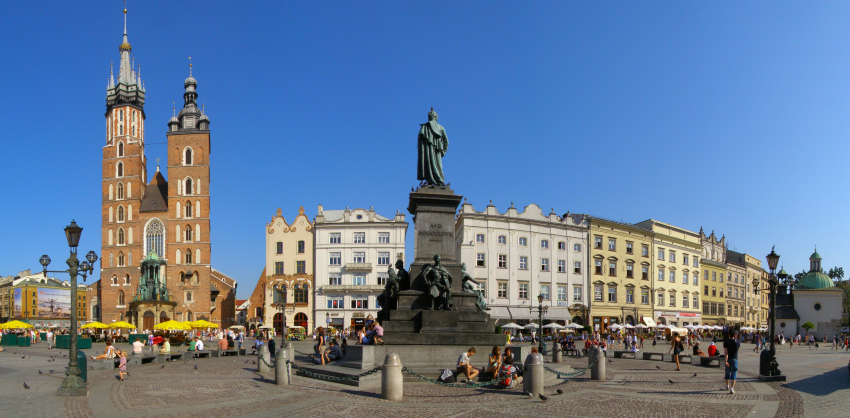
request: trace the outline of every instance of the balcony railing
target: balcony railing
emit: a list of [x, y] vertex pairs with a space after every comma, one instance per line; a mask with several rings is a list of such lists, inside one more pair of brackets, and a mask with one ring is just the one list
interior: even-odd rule
[[381, 285], [322, 285], [322, 290], [326, 292], [333, 291], [382, 291], [385, 287]]
[[370, 263], [347, 263], [344, 267], [346, 271], [360, 271], [371, 272], [372, 270], [372, 264]]

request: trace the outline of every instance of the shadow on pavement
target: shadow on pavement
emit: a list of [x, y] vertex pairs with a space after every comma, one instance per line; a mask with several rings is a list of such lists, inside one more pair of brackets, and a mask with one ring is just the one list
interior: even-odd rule
[[818, 375], [812, 376], [808, 378], [785, 384], [783, 386], [796, 391], [813, 395], [818, 396], [828, 395], [839, 390], [846, 390], [848, 386], [848, 378], [846, 367], [844, 367]]

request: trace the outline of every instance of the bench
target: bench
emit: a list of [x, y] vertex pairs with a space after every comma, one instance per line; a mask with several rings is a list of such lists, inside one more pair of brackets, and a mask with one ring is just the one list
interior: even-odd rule
[[118, 359], [117, 357], [113, 359], [105, 359], [97, 360], [87, 359], [87, 365], [93, 370], [116, 370], [118, 363]]
[[239, 356], [239, 350], [235, 349], [228, 349], [224, 350], [215, 350], [211, 351], [211, 357], [235, 356]]
[[664, 361], [665, 361], [665, 359], [666, 355], [662, 353], [648, 352], [644, 352], [642, 358], [643, 356], [643, 360]]
[[155, 363], [158, 357], [154, 355], [132, 355], [127, 357], [127, 364], [137, 366], [137, 365], [150, 364]]
[[623, 358], [624, 355], [629, 356], [634, 359], [636, 358], [636, 353], [631, 351], [623, 350], [616, 350], [618, 351], [614, 351], [614, 358]]
[[196, 351], [187, 351], [186, 354], [191, 354], [193, 357], [198, 358], [212, 358], [211, 351], [207, 350], [200, 351], [194, 350]]
[[721, 359], [725, 360], [725, 356], [717, 356], [713, 357], [705, 356], [700, 356], [700, 365], [706, 367], [721, 367]]
[[158, 362], [178, 361], [183, 358], [183, 353], [181, 352], [174, 352], [170, 353], [160, 353], [158, 356]]
[[679, 357], [680, 364], [681, 363], [686, 362], [683, 360], [687, 359], [687, 362], [685, 363], [693, 364], [693, 360], [692, 357], [694, 357], [690, 354], [681, 354], [680, 352]]

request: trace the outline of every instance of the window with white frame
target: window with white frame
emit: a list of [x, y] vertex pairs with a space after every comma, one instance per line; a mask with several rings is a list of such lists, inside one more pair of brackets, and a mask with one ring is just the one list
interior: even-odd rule
[[669, 306], [671, 307], [675, 307], [676, 305], [675, 300], [676, 302], [675, 294], [671, 292], [669, 296]]
[[558, 243], [558, 250], [566, 250], [566, 242], [560, 241]]
[[330, 233], [329, 236], [329, 243], [334, 244], [340, 244], [341, 242], [341, 233]]
[[626, 266], [626, 278], [632, 278], [634, 277], [633, 270], [634, 265], [631, 263], [627, 263]]
[[547, 240], [541, 240], [540, 243], [540, 247], [544, 249], [548, 249], [549, 247], [549, 241]]
[[608, 243], [608, 250], [611, 251], [616, 251], [616, 240], [614, 239], [609, 238]]
[[574, 252], [581, 252], [581, 244], [576, 243], [573, 247], [574, 247]]
[[582, 286], [573, 286], [573, 301], [581, 301], [582, 299]]
[[693, 267], [699, 267], [698, 264], [698, 257], [694, 256], [693, 259]]
[[527, 270], [528, 268], [528, 257], [526, 256], [520, 256], [519, 259], [519, 269], [523, 270]]
[[659, 293], [657, 294], [658, 300], [657, 305], [662, 306], [664, 305], [664, 295], [663, 293]]
[[665, 260], [665, 250], [663, 249], [658, 249], [658, 253], [657, 251], [658, 256], [658, 260], [663, 261]]
[[665, 271], [663, 268], [659, 268], [658, 271], [658, 281], [664, 281], [664, 275]]
[[504, 254], [499, 254], [498, 257], [498, 267], [501, 268], [507, 268], [507, 256]]
[[518, 242], [520, 246], [527, 246], [527, 238], [525, 237], [520, 237]]
[[388, 232], [379, 232], [378, 235], [378, 243], [387, 243], [387, 245], [390, 241], [390, 233]]
[[337, 266], [341, 265], [341, 253], [339, 252], [330, 252], [329, 255], [329, 265], [336, 266]]
[[644, 304], [649, 304], [649, 291], [645, 289], [642, 289], [641, 292], [641, 303]]
[[344, 309], [344, 300], [343, 296], [328, 296], [327, 299], [327, 308], [330, 309]]
[[565, 273], [566, 269], [566, 261], [564, 260], [558, 260], [558, 272], [561, 273]]
[[574, 273], [576, 274], [580, 274], [581, 272], [581, 262], [579, 261], [575, 261], [574, 264]]
[[642, 279], [645, 280], [649, 280], [649, 276], [648, 269], [650, 269], [646, 266], [642, 266]]
[[558, 286], [557, 289], [558, 294], [557, 295], [558, 301], [566, 301], [566, 286]]
[[616, 262], [610, 261], [609, 262], [609, 271], [608, 275], [611, 276], [616, 276]]
[[518, 290], [518, 298], [521, 299], [528, 299], [528, 291], [529, 287], [528, 283], [519, 283]]
[[484, 243], [485, 241], [485, 235], [483, 234], [476, 234], [476, 242], [479, 243]]
[[547, 258], [542, 258], [541, 261], [541, 271], [549, 271], [549, 259]]
[[354, 252], [353, 255], [353, 263], [365, 263], [366, 261], [365, 256], [365, 252]]
[[688, 308], [689, 299], [687, 294], [684, 294], [682, 297], [682, 307], [684, 308]]
[[377, 275], [377, 279], [378, 285], [385, 286], [388, 278], [389, 277], [388, 273], [378, 273]]
[[683, 272], [683, 284], [688, 284], [688, 272]]
[[379, 252], [378, 255], [378, 265], [389, 265], [390, 263], [390, 253], [388, 252]]
[[366, 243], [365, 242], [365, 232], [356, 232], [354, 233], [353, 234], [353, 243], [358, 244]]
[[645, 257], [649, 257], [649, 248], [647, 245], [643, 245], [642, 248], [642, 256]]
[[541, 285], [541, 293], [543, 300], [550, 300], [550, 285]]
[[368, 297], [363, 295], [355, 295], [351, 297], [351, 309], [368, 309]]
[[669, 251], [669, 262], [673, 263], [674, 262], [676, 261], [676, 255], [674, 251]]
[[629, 254], [633, 254], [633, 243], [631, 242], [627, 242], [626, 245], [626, 253]]
[[602, 237], [600, 236], [596, 236], [594, 239], [594, 249], [602, 249]]
[[338, 274], [330, 274], [329, 277], [329, 285], [342, 285], [342, 280], [340, 275]]
[[626, 303], [630, 303], [630, 304], [634, 303], [634, 289], [632, 288], [627, 288], [626, 291]]
[[603, 262], [600, 260], [595, 260], [595, 274], [601, 275], [602, 274], [603, 266]]
[[508, 283], [506, 282], [498, 282], [497, 285], [497, 297], [500, 298], [507, 298], [508, 296]]
[[482, 298], [486, 298], [486, 283], [487, 282], [482, 279], [475, 279], [479, 282], [475, 285], [476, 290], [477, 290], [482, 293], [481, 294]]
[[476, 266], [479, 267], [485, 267], [485, 254], [483, 253], [477, 253], [476, 256]]
[[502, 245], [506, 244], [506, 237], [505, 235], [502, 235], [498, 236], [498, 244], [502, 244]]
[[352, 284], [355, 285], [365, 285], [366, 283], [366, 276], [362, 274], [357, 274], [352, 276]]
[[617, 300], [617, 290], [616, 286], [609, 286], [608, 289], [608, 302], [616, 302]]
[[687, 254], [683, 254], [683, 264], [685, 265], [689, 265], [689, 255]]
[[669, 273], [669, 282], [674, 283], [675, 283], [675, 270], [670, 270]]

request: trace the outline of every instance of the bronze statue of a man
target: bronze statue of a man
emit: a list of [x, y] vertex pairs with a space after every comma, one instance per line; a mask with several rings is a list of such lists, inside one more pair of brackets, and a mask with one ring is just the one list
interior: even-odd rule
[[429, 287], [428, 293], [431, 298], [431, 305], [428, 309], [437, 309], [441, 307], [444, 311], [452, 309], [451, 296], [451, 291], [453, 279], [449, 272], [440, 264], [441, 259], [439, 255], [433, 256], [434, 264], [425, 266], [423, 273], [424, 278]]
[[399, 277], [391, 266], [388, 269], [388, 276], [383, 293], [376, 298], [382, 310], [379, 313], [379, 319], [384, 320], [389, 319], [389, 311], [395, 308], [397, 302], [399, 289]]
[[428, 185], [445, 186], [445, 180], [442, 167], [442, 157], [446, 154], [448, 146], [448, 142], [445, 129], [437, 123], [438, 116], [432, 107], [428, 115], [428, 123], [422, 124], [418, 136], [418, 147], [417, 180], [424, 180]]
[[464, 262], [461, 267], [462, 271], [462, 290], [465, 292], [469, 292], [477, 295], [476, 307], [482, 312], [490, 309], [487, 305], [486, 300], [483, 296], [481, 291], [476, 289], [473, 285], [479, 283], [471, 277], [466, 271], [466, 266]]

